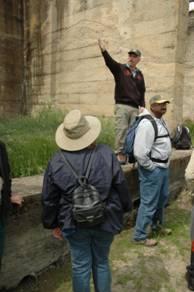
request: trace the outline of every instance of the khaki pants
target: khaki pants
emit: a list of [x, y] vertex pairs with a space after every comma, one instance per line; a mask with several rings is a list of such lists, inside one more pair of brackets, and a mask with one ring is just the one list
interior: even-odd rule
[[134, 122], [135, 118], [138, 114], [138, 109], [127, 105], [119, 104], [115, 104], [115, 147], [116, 153], [120, 153], [119, 152], [123, 153], [124, 143], [127, 131], [130, 125]]

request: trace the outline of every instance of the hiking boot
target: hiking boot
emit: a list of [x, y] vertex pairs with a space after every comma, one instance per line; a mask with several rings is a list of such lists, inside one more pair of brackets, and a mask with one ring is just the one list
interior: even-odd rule
[[132, 242], [135, 244], [139, 245], [143, 245], [147, 247], [153, 247], [157, 245], [158, 244], [157, 240], [153, 239], [147, 239], [143, 240], [133, 240]]

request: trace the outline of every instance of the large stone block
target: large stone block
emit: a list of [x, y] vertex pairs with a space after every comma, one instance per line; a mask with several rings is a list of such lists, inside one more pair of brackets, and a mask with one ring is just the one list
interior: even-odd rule
[[[7, 113], [12, 114], [21, 113], [22, 107], [23, 92], [24, 65], [23, 61], [24, 57], [24, 53], [23, 50], [24, 46], [23, 31], [23, 9], [21, 0], [12, 1], [8, 0], [9, 1], [0, 1], [0, 68], [1, 72], [0, 77], [0, 101], [1, 99], [0, 112], [2, 116]], [[14, 91], [12, 93], [11, 87]]]
[[193, 81], [194, 75], [194, 28], [194, 11], [193, 11], [189, 13], [189, 24], [187, 36], [187, 46], [185, 58], [184, 82], [184, 90], [183, 109], [183, 113], [184, 119], [187, 119], [194, 120], [192, 113], [194, 112], [194, 104], [193, 99], [194, 85]]
[[[126, 62], [129, 48], [138, 47], [143, 53], [143, 59], [140, 65], [144, 72], [147, 88], [147, 96], [157, 93], [170, 97], [172, 103], [170, 112], [167, 116], [172, 128], [182, 119], [183, 75], [179, 73], [183, 66], [187, 22], [188, 0], [168, 1], [162, 1], [158, 2], [153, 0], [123, 1], [85, 1], [79, 0], [62, 2], [48, 1], [44, 5], [37, 1], [29, 0], [27, 8], [28, 16], [26, 30], [30, 32], [29, 37], [29, 47], [27, 53], [33, 50], [29, 63], [28, 69], [32, 74], [28, 85], [31, 95], [28, 102], [29, 106], [35, 104], [44, 103], [43, 96], [49, 95], [51, 103], [64, 106], [66, 104], [68, 109], [73, 104], [78, 104], [82, 109], [87, 108], [91, 103], [96, 109], [96, 113], [101, 112], [97, 109], [114, 103], [113, 95], [114, 81], [112, 76], [105, 66], [97, 45], [97, 39], [101, 37], [107, 39], [109, 51], [114, 58], [120, 62]], [[48, 103], [48, 97], [44, 101]]]

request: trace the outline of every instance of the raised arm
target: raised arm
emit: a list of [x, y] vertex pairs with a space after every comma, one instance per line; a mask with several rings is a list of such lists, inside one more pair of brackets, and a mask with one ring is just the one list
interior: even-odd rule
[[102, 39], [98, 39], [98, 44], [101, 51], [102, 52], [104, 52], [106, 49], [106, 42], [103, 40]]
[[106, 48], [106, 42], [104, 40], [100, 39], [98, 39], [98, 44], [101, 51], [102, 55], [104, 58], [106, 66], [107, 66], [114, 76], [118, 73], [118, 70], [120, 70], [120, 64], [113, 59], [109, 54]]

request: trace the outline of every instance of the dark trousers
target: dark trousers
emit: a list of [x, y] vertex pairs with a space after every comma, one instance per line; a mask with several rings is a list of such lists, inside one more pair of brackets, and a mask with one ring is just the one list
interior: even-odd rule
[[194, 206], [192, 207], [191, 220], [191, 250], [190, 265], [187, 266], [186, 279], [188, 283], [188, 288], [192, 291], [194, 291]]
[[191, 246], [191, 252], [190, 265], [187, 266], [186, 280], [187, 280], [188, 285], [188, 289], [191, 289], [189, 290], [194, 291], [194, 241], [193, 239]]
[[1, 262], [3, 254], [4, 245], [5, 231], [4, 225], [0, 219], [0, 269], [1, 267]]

